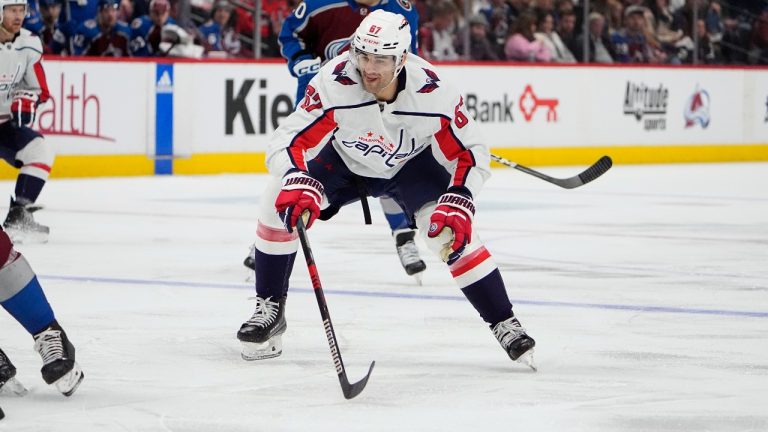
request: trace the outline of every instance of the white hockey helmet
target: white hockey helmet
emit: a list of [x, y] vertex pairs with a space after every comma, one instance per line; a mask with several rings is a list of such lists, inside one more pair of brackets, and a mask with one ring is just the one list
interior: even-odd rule
[[395, 60], [395, 77], [403, 67], [411, 44], [411, 35], [410, 26], [406, 18], [402, 15], [382, 10], [375, 10], [363, 20], [353, 35], [349, 55], [353, 64], [357, 67], [357, 55], [361, 52], [377, 55], [393, 56]]
[[25, 6], [25, 17], [28, 11], [27, 1], [25, 0], [0, 0], [0, 22], [1, 24], [3, 20], [4, 10], [6, 6], [17, 5], [21, 5]]

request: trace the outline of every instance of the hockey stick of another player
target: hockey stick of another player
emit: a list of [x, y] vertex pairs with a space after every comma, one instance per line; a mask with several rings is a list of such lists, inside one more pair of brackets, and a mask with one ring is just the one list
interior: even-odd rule
[[542, 173], [526, 167], [491, 153], [491, 159], [497, 162], [541, 179], [566, 189], [572, 189], [586, 184], [596, 179], [602, 175], [612, 167], [612, 159], [608, 156], [604, 156], [580, 174], [569, 178], [562, 179], [551, 177]]
[[336, 336], [334, 331], [320, 280], [308, 239], [304, 222], [300, 217], [297, 223], [297, 229], [299, 237], [316, 297], [332, 357], [345, 399], [352, 399], [364, 390], [376, 361], [371, 363], [369, 370], [366, 376], [358, 382], [350, 384], [346, 372], [341, 356]]

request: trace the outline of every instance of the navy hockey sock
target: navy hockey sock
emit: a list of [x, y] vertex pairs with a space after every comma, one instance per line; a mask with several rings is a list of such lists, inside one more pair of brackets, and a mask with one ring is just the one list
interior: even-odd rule
[[36, 201], [42, 190], [46, 182], [45, 180], [26, 174], [19, 174], [16, 182], [15, 193], [16, 201], [22, 204], [28, 204], [36, 202]]
[[48, 302], [36, 275], [19, 292], [1, 303], [3, 307], [7, 311], [32, 335], [36, 334], [45, 329], [55, 319], [53, 310]]
[[492, 325], [511, 317], [511, 313], [512, 305], [506, 292], [505, 285], [497, 268], [486, 276], [462, 289], [463, 293], [485, 321]]
[[296, 256], [296, 252], [290, 254], [280, 255], [271, 255], [262, 252], [257, 248], [255, 251], [255, 281], [257, 294], [261, 297], [282, 297], [287, 293], [289, 281]]

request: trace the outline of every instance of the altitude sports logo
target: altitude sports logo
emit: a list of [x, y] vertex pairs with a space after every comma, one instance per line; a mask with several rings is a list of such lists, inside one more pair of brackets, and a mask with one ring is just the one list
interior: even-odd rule
[[639, 122], [643, 121], [644, 130], [666, 130], [666, 118], [669, 94], [669, 89], [660, 83], [658, 86], [654, 87], [649, 86], [644, 83], [636, 83], [627, 81], [626, 86], [623, 110], [623, 114], [633, 116]]

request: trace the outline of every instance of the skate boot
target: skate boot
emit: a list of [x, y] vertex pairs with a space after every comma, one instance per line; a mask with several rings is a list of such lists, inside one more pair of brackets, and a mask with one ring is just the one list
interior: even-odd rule
[[9, 393], [21, 396], [27, 393], [27, 389], [15, 378], [16, 374], [16, 369], [4, 352], [0, 348], [0, 393]]
[[49, 227], [39, 224], [34, 220], [33, 213], [43, 208], [33, 204], [24, 204], [14, 200], [11, 198], [10, 208], [6, 219], [3, 225], [4, 228], [13, 241], [21, 243], [27, 242], [42, 243], [47, 242], [49, 234]]
[[34, 348], [40, 355], [43, 361], [41, 372], [44, 380], [47, 384], [54, 384], [59, 391], [66, 396], [71, 396], [76, 390], [84, 378], [84, 374], [75, 360], [75, 349], [64, 331], [55, 320], [48, 328], [34, 336], [35, 343]]
[[407, 274], [416, 278], [418, 283], [421, 284], [421, 279], [420, 274], [426, 270], [426, 263], [420, 258], [418, 249], [414, 241], [415, 234], [415, 230], [406, 229], [404, 230], [397, 230], [393, 232], [395, 239], [397, 252], [403, 267]]
[[282, 351], [281, 335], [286, 331], [287, 326], [284, 315], [286, 296], [272, 301], [272, 297], [265, 298], [257, 296], [256, 310], [250, 319], [243, 324], [237, 334], [237, 338], [242, 342], [243, 346], [241, 354], [242, 358], [249, 361], [273, 358], [281, 355]]
[[525, 364], [535, 371], [537, 370], [533, 360], [533, 349], [535, 345], [535, 340], [528, 335], [516, 317], [513, 316], [492, 326], [492, 330], [496, 338], [512, 360]]

